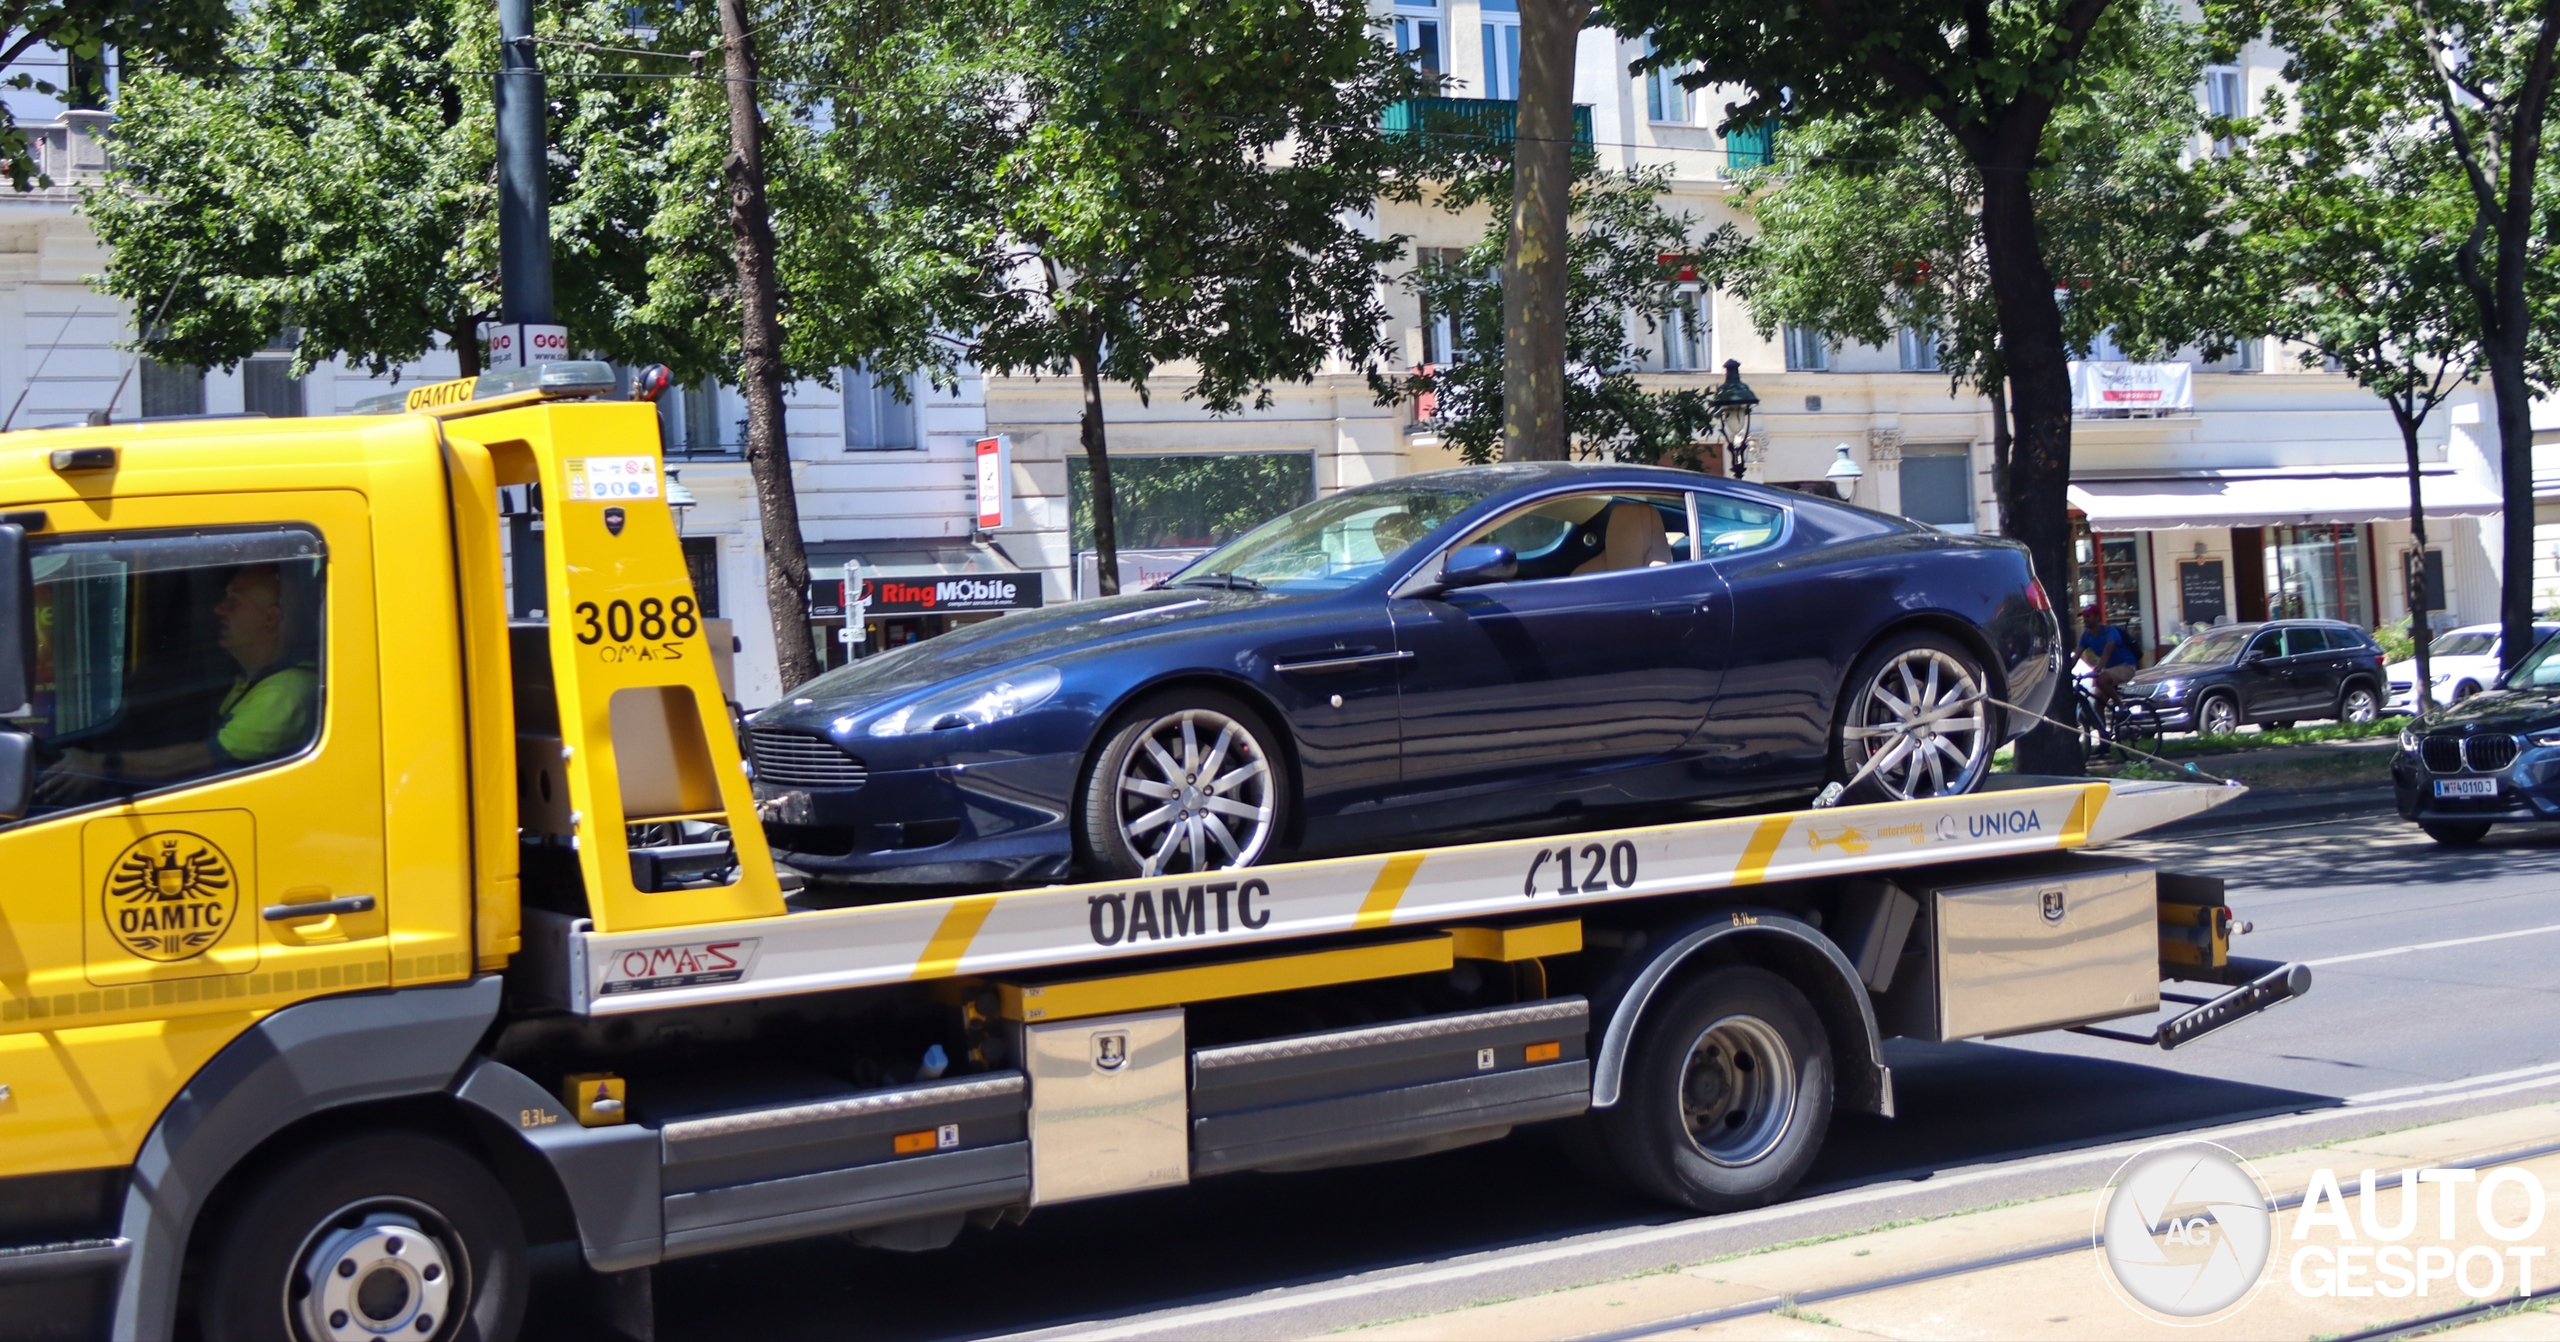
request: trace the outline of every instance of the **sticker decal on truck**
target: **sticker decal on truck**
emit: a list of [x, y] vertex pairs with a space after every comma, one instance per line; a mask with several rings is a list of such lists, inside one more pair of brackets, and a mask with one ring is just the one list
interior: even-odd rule
[[604, 957], [596, 995], [603, 996], [739, 982], [754, 964], [759, 939], [749, 938], [629, 948]]

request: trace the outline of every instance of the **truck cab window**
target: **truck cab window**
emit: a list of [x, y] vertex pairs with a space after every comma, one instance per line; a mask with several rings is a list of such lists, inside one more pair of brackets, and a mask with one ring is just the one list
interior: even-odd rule
[[177, 787], [289, 759], [309, 749], [319, 735], [322, 681], [323, 544], [316, 532], [299, 527], [252, 530], [77, 534], [37, 539], [31, 546], [37, 662], [32, 719], [23, 725], [37, 738], [40, 766], [31, 816], [40, 816]]

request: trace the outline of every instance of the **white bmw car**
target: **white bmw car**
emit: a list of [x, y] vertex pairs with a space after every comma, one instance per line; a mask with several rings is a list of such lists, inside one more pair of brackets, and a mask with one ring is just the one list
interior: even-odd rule
[[[2438, 635], [2430, 646], [2433, 699], [2438, 706], [2458, 702], [2496, 683], [2500, 668], [2501, 625], [2489, 623], [2461, 627]], [[2388, 713], [2416, 714], [2416, 661], [2412, 659], [2392, 663], [2385, 669], [2389, 680]], [[2560, 623], [2537, 622], [2534, 627], [2536, 647], [2560, 631]]]

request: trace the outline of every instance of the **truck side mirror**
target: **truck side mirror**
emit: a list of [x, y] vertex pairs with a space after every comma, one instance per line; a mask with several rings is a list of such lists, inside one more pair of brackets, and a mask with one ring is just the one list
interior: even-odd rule
[[1444, 590], [1509, 581], [1517, 576], [1517, 558], [1509, 547], [1496, 544], [1465, 545], [1451, 552], [1444, 561], [1439, 582]]
[[22, 819], [28, 811], [36, 769], [34, 736], [21, 732], [0, 730], [0, 823]]
[[32, 697], [34, 651], [32, 578], [23, 525], [0, 523], [0, 716], [18, 712]]

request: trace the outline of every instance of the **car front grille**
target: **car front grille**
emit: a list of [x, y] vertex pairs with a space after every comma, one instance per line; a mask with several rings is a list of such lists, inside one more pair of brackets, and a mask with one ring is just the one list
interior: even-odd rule
[[2503, 734], [2484, 734], [2467, 737], [2440, 735], [2429, 736], [2422, 742], [2421, 758], [2430, 773], [2454, 773], [2458, 772], [2495, 773], [2509, 767], [2518, 756], [2519, 747], [2515, 737]]
[[805, 732], [778, 728], [750, 728], [748, 735], [757, 782], [778, 786], [845, 789], [862, 786], [868, 779], [868, 767], [824, 737]]

